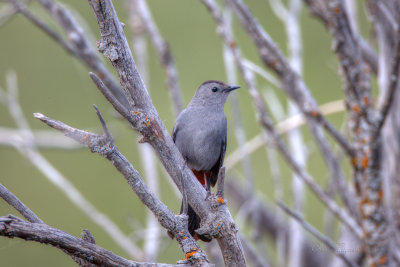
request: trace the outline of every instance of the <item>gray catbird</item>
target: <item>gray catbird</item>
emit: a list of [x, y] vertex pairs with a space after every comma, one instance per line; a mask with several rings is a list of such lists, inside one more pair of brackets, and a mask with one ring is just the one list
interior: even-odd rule
[[[224, 112], [224, 105], [230, 92], [240, 87], [238, 86], [230, 86], [221, 81], [209, 80], [200, 85], [189, 105], [179, 115], [177, 119], [173, 130], [172, 137], [176, 145], [186, 161], [188, 166], [206, 190], [210, 192], [210, 186], [214, 186], [217, 182], [219, 169], [223, 164], [227, 141], [227, 121]], [[188, 209], [188, 215], [189, 219], [188, 226], [190, 234], [196, 239], [200, 239], [207, 242], [212, 241], [209, 237], [198, 234], [194, 231], [200, 227], [200, 219], [189, 204]]]

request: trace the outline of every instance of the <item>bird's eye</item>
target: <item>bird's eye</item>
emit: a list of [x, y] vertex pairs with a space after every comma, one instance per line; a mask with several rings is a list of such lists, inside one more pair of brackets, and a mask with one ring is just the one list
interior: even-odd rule
[[218, 90], [218, 88], [217, 87], [213, 87], [212, 90], [213, 92], [217, 92]]

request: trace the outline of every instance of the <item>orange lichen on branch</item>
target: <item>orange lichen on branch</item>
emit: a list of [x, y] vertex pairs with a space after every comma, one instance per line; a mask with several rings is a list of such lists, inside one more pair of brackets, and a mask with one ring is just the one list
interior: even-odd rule
[[192, 251], [185, 254], [185, 259], [188, 260], [194, 255], [198, 252], [196, 251]]
[[378, 201], [380, 204], [383, 198], [384, 194], [384, 193], [382, 189], [380, 191], [379, 189], [378, 196]]
[[353, 157], [351, 160], [351, 162], [354, 167], [357, 166], [358, 161], [358, 157]]
[[222, 204], [224, 201], [225, 200], [221, 197], [218, 197], [218, 203]]
[[361, 143], [364, 144], [368, 143], [367, 142], [367, 140], [368, 139], [365, 138], [361, 139]]
[[361, 112], [359, 111], [361, 110], [359, 105], [354, 105], [352, 108], [353, 111], [357, 113]]
[[314, 117], [315, 118], [319, 116], [319, 112], [317, 110], [313, 110], [311, 113], [312, 117]]
[[385, 256], [380, 257], [378, 261], [380, 265], [382, 265], [386, 264], [388, 260], [388, 256], [387, 255], [383, 255]]
[[337, 14], [339, 14], [341, 11], [342, 10], [338, 7], [336, 7], [332, 10]]
[[237, 46], [237, 43], [235, 41], [231, 41], [229, 44], [230, 47], [233, 48]]
[[361, 167], [362, 165], [363, 169], [366, 169], [368, 167], [369, 161], [368, 156], [366, 155], [364, 155], [361, 161]]
[[269, 65], [273, 68], [275, 69], [277, 67], [278, 63], [279, 62], [275, 59], [272, 59], [274, 60], [270, 61]]
[[367, 66], [364, 68], [364, 72], [368, 74], [370, 73], [370, 68], [371, 67]]
[[366, 96], [364, 96], [363, 99], [365, 106], [367, 106], [368, 107], [370, 103], [369, 98]]

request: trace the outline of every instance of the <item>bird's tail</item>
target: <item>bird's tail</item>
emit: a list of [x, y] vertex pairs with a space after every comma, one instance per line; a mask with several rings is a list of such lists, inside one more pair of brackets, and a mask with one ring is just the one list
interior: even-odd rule
[[[201, 240], [205, 242], [209, 242], [213, 239], [211, 237], [204, 235], [197, 234], [195, 231], [196, 230], [199, 228], [200, 228], [200, 224], [201, 220], [199, 216], [198, 216], [190, 205], [188, 205], [188, 214], [187, 212], [188, 218], [188, 228], [189, 232], [193, 237], [196, 240], [200, 239]], [[182, 205], [181, 208], [181, 212], [182, 214], [183, 207]], [[183, 206], [183, 201], [182, 204]]]

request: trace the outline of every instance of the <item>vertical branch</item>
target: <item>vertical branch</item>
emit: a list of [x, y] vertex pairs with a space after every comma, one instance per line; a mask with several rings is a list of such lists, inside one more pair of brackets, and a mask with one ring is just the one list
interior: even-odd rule
[[[233, 120], [234, 124], [235, 134], [238, 146], [243, 150], [243, 146], [246, 142], [246, 134], [243, 127], [238, 96], [237, 94], [233, 94], [229, 97], [231, 105], [233, 117], [236, 118]], [[227, 80], [229, 84], [237, 84], [238, 82], [236, 72], [235, 61], [231, 52], [230, 52], [228, 47], [224, 43], [223, 49], [225, 69], [226, 71]], [[250, 195], [253, 191], [253, 176], [251, 163], [250, 158], [247, 154], [242, 160], [242, 164], [245, 176], [247, 183], [247, 190]], [[227, 25], [226, 30], [228, 34], [232, 36], [232, 12], [229, 6], [226, 6], [223, 13]]]
[[[285, 24], [288, 43], [289, 51], [289, 62], [295, 72], [300, 76], [302, 76], [303, 63], [302, 62], [302, 42], [300, 24], [300, 20], [299, 18], [302, 4], [302, 0], [290, 0], [287, 15], [288, 13], [287, 19], [282, 22]], [[294, 221], [294, 219], [290, 219], [290, 231], [291, 231], [289, 244], [289, 266], [300, 266], [303, 261], [302, 249], [303, 245], [303, 232], [299, 224]], [[305, 145], [303, 142], [301, 132], [299, 128], [289, 131], [288, 135], [290, 147], [294, 157], [302, 168], [306, 168], [306, 156]], [[302, 214], [304, 210], [304, 201], [305, 195], [304, 188], [304, 184], [294, 172], [292, 180], [292, 192], [295, 211]], [[299, 109], [292, 101], [288, 100], [289, 111], [288, 114], [292, 116], [298, 113]]]
[[388, 228], [388, 235], [392, 254], [397, 261], [400, 242], [400, 234], [397, 221], [400, 216], [399, 210], [400, 206], [400, 201], [397, 199], [400, 194], [400, 181], [399, 176], [400, 168], [397, 159], [400, 155], [400, 146], [398, 141], [398, 137], [400, 133], [399, 115], [399, 105], [396, 104], [400, 99], [398, 79], [399, 71], [400, 41], [400, 4], [396, 1], [387, 1], [383, 2], [371, 0], [367, 5], [377, 38], [379, 49], [379, 65], [378, 82], [380, 93], [378, 101], [378, 124], [375, 137], [378, 141], [382, 140], [382, 151], [378, 151], [382, 179], [385, 204], [385, 214], [387, 218]]
[[342, 0], [329, 0], [326, 6], [328, 13], [328, 27], [333, 38], [334, 49], [339, 58], [347, 106], [349, 110], [349, 126], [356, 149], [356, 156], [353, 160], [353, 175], [357, 193], [359, 197], [359, 208], [363, 233], [363, 238], [366, 248], [368, 265], [373, 266], [390, 266], [392, 261], [390, 249], [387, 216], [384, 212], [383, 203], [384, 188], [382, 186], [382, 170], [380, 162], [381, 140], [379, 132], [382, 121], [379, 117], [376, 123], [373, 117], [373, 109], [371, 103], [370, 71], [363, 57], [357, 36], [351, 26], [348, 18], [349, 17]]
[[[129, 1], [127, 2], [129, 13], [129, 23], [131, 27], [133, 39], [132, 43], [137, 56], [138, 67], [146, 85], [150, 85], [150, 74], [148, 64], [148, 56], [147, 45], [144, 34], [144, 30], [145, 24], [140, 17], [138, 7], [138, 1]], [[144, 236], [144, 252], [145, 260], [150, 261], [156, 261], [160, 246], [160, 226], [154, 214], [149, 210], [147, 210], [147, 223]], [[142, 166], [147, 180], [147, 184], [149, 188], [155, 195], [159, 195], [159, 179], [158, 175], [155, 155], [150, 145], [145, 143], [143, 144], [139, 144], [140, 155], [142, 155]]]
[[165, 71], [167, 80], [167, 84], [172, 101], [175, 116], [178, 116], [183, 107], [183, 99], [180, 91], [180, 87], [179, 82], [177, 69], [171, 52], [168, 44], [162, 37], [153, 18], [146, 2], [146, 0], [133, 0], [131, 5], [136, 5], [137, 13], [140, 17], [143, 22], [142, 25], [146, 30], [149, 36], [155, 50], [156, 50], [159, 60]]

